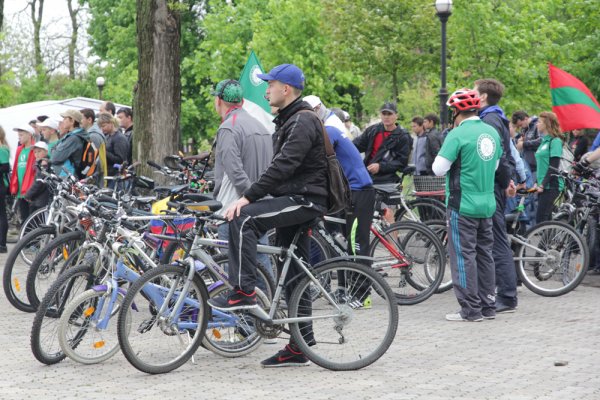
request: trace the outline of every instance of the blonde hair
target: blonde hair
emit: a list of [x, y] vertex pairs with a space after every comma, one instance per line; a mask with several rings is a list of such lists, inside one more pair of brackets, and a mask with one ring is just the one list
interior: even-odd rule
[[6, 139], [6, 135], [5, 131], [1, 125], [0, 127], [0, 146], [4, 146], [5, 147], [10, 148], [10, 147]]
[[111, 123], [115, 127], [119, 126], [118, 125], [118, 121], [109, 113], [100, 113], [98, 116], [97, 120], [98, 126], [101, 126], [107, 123]]
[[538, 116], [544, 120], [544, 124], [547, 132], [545, 132], [553, 137], [557, 137], [564, 141], [565, 138], [561, 131], [560, 125], [557, 117], [555, 113], [549, 112], [543, 112]]

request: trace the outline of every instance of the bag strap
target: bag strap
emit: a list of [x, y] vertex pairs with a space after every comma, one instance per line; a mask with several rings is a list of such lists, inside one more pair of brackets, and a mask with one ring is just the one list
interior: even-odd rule
[[335, 155], [335, 152], [331, 143], [323, 122], [317, 115], [314, 111], [310, 110], [301, 110], [297, 112], [300, 113], [311, 113], [315, 115], [319, 121], [320, 123], [323, 136], [324, 140], [326, 155], [329, 156]]

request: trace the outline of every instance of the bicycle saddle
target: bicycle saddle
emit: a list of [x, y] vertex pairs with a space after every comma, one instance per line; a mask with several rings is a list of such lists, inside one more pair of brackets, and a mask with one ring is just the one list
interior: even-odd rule
[[187, 201], [197, 202], [201, 202], [210, 200], [214, 200], [212, 194], [192, 193], [186, 193], [182, 195], [182, 200]]
[[373, 186], [376, 191], [387, 193], [397, 193], [398, 191], [398, 183], [390, 183], [386, 184], [374, 184]]
[[188, 188], [188, 187], [187, 183], [182, 185], [168, 186], [159, 186], [154, 188], [154, 190], [162, 196], [165, 196], [171, 194], [178, 194], [182, 192]]

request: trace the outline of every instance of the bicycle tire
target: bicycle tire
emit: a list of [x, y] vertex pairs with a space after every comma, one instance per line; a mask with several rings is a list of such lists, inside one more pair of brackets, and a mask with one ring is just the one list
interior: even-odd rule
[[[92, 288], [80, 294], [66, 305], [58, 324], [58, 339], [60, 347], [65, 355], [74, 361], [87, 365], [96, 364], [107, 360], [114, 356], [120, 349], [116, 332], [116, 321], [113, 321], [125, 296], [124, 292], [118, 291], [115, 307], [108, 311], [107, 302], [111, 294], [105, 289], [98, 289]], [[105, 317], [107, 312], [111, 313], [107, 327], [102, 329], [97, 327], [97, 320]], [[103, 296], [105, 301], [100, 301]]]
[[37, 253], [39, 250], [34, 247], [39, 245], [47, 239], [54, 236], [56, 230], [52, 227], [42, 227], [29, 233], [14, 246], [8, 255], [3, 272], [3, 287], [7, 300], [17, 309], [24, 312], [35, 312], [36, 310], [28, 300], [26, 292], [26, 281], [28, 272], [30, 268], [30, 264], [24, 259], [21, 256], [25, 249], [29, 248]]
[[69, 261], [74, 262], [70, 255], [79, 249], [85, 237], [85, 231], [75, 231], [64, 233], [49, 242], [37, 255], [33, 261], [27, 275], [26, 286], [27, 297], [32, 307], [37, 308], [42, 297], [54, 281], [69, 265]]
[[[318, 281], [320, 276], [352, 276], [352, 278], [333, 280], [330, 288], [325, 289], [335, 303], [334, 305], [323, 295], [311, 300], [311, 288], [313, 281], [307, 276], [301, 280], [291, 296], [289, 307], [290, 318], [309, 315], [317, 318], [310, 323], [291, 323], [290, 328], [293, 342], [308, 359], [321, 367], [336, 371], [356, 370], [366, 367], [379, 359], [388, 349], [395, 338], [398, 322], [398, 308], [394, 299], [394, 294], [389, 286], [377, 272], [366, 266], [348, 261], [337, 261], [316, 268], [312, 273]], [[332, 314], [331, 318], [325, 317]]]
[[[419, 220], [419, 221], [424, 222], [428, 220], [441, 220], [445, 219], [446, 213], [446, 208], [444, 203], [438, 200], [429, 198], [421, 198], [406, 202], [407, 207], [412, 211]], [[403, 207], [399, 207], [395, 214], [395, 221], [399, 222], [402, 221], [412, 221], [407, 214], [407, 210]]]
[[[154, 285], [178, 282], [187, 279], [187, 267], [175, 265], [166, 265], [154, 269], [146, 273], [133, 283], [124, 299], [118, 319], [117, 332], [121, 349], [125, 357], [136, 369], [149, 374], [159, 374], [169, 372], [181, 366], [191, 358], [201, 343], [206, 329], [209, 316], [209, 308], [207, 304], [208, 292], [201, 278], [196, 273], [191, 283], [194, 292], [187, 297], [194, 298], [198, 305], [196, 308], [187, 309], [179, 315], [186, 321], [194, 324], [194, 329], [186, 329], [182, 331], [188, 336], [188, 346], [182, 351], [176, 351], [172, 358], [164, 348], [169, 345], [168, 340], [174, 338], [175, 348], [180, 347], [181, 333], [173, 330], [171, 325], [167, 326], [163, 320], [156, 322], [156, 312], [161, 307], [142, 292], [146, 284]], [[155, 333], [158, 339], [149, 342], [146, 349], [137, 343], [150, 338]], [[142, 316], [142, 312], [151, 317], [146, 319]], [[161, 275], [166, 275], [166, 279], [161, 279]], [[157, 360], [162, 356], [165, 360]]]
[[395, 294], [399, 305], [413, 305], [426, 300], [436, 292], [444, 276], [446, 263], [446, 252], [436, 234], [423, 224], [410, 221], [403, 221], [392, 224], [383, 231], [384, 242], [376, 235], [370, 244], [369, 254], [374, 260], [372, 267], [383, 275]]
[[[448, 238], [447, 231], [447, 224], [446, 220], [432, 220], [424, 222], [433, 232], [437, 234], [441, 242], [443, 248], [447, 249]], [[452, 289], [453, 285], [452, 282], [451, 269], [447, 266], [449, 266], [449, 260], [447, 257], [445, 272], [439, 287], [436, 291], [437, 294], [442, 293]]]
[[27, 219], [23, 223], [20, 230], [19, 235], [19, 239], [23, 238], [27, 234], [32, 231], [46, 224], [46, 221], [48, 213], [48, 207], [44, 207], [39, 209], [38, 209], [31, 213]]
[[92, 265], [87, 264], [81, 264], [71, 268], [59, 277], [50, 288], [42, 300], [35, 315], [31, 330], [30, 339], [30, 343], [33, 355], [39, 361], [44, 364], [49, 365], [55, 364], [63, 360], [66, 356], [62, 351], [58, 343], [57, 337], [58, 323], [63, 310], [70, 300], [91, 287], [94, 283], [95, 278]]
[[[540, 257], [538, 251], [526, 246], [519, 246], [517, 259], [518, 263], [517, 273], [525, 286], [534, 293], [547, 297], [554, 297], [563, 295], [575, 289], [585, 277], [589, 264], [589, 251], [584, 239], [571, 225], [556, 221], [545, 221], [535, 226], [525, 234], [526, 242], [530, 245], [546, 251], [550, 248], [549, 256], [554, 258], [545, 258], [543, 262], [522, 260], [523, 257]], [[567, 259], [563, 259], [566, 253]]]

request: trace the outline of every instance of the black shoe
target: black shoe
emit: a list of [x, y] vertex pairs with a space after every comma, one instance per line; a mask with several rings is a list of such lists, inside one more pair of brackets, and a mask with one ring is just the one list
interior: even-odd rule
[[496, 307], [496, 314], [511, 313], [517, 312], [516, 311], [517, 307], [511, 307], [501, 304], [497, 304]]
[[306, 356], [300, 352], [293, 350], [289, 343], [285, 348], [270, 358], [266, 359], [261, 362], [261, 366], [265, 368], [281, 367], [296, 366], [306, 366], [310, 364], [310, 362]]
[[5, 246], [0, 246], [0, 253], [7, 253], [7, 247]]
[[489, 311], [489, 310], [485, 312], [482, 311], [482, 316], [484, 320], [490, 320], [495, 319], [496, 313], [495, 311]]
[[240, 290], [236, 290], [234, 293], [227, 297], [221, 296], [214, 298], [208, 299], [208, 304], [213, 308], [223, 311], [231, 311], [249, 309], [257, 308], [258, 307], [255, 290], [254, 292], [248, 294]]

